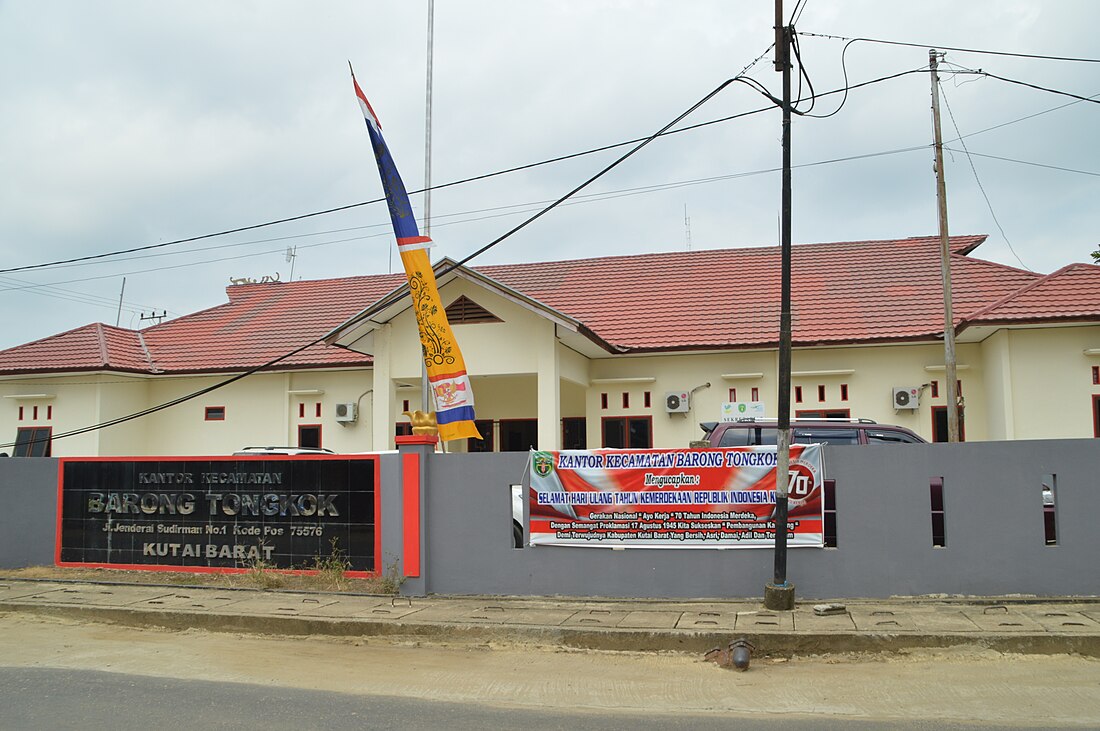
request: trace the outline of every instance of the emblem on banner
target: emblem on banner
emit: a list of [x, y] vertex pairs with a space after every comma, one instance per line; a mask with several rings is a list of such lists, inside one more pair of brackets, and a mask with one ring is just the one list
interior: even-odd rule
[[453, 378], [432, 383], [433, 390], [436, 401], [440, 408], [450, 408], [467, 404], [469, 400], [467, 396], [467, 383], [465, 378]]
[[549, 452], [534, 452], [532, 456], [533, 471], [540, 477], [545, 477], [553, 471], [553, 455]]

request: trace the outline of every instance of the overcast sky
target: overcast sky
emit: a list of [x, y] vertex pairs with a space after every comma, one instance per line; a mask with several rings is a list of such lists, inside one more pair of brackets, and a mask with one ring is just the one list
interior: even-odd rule
[[[427, 0], [293, 2], [0, 0], [0, 269], [27, 266], [208, 234], [375, 199], [382, 191], [348, 73], [348, 60], [382, 123], [388, 144], [410, 191], [424, 186]], [[632, 2], [604, 0], [439, 0], [435, 3], [432, 182], [437, 185], [648, 136], [765, 52], [773, 40], [773, 0]], [[1087, 97], [1100, 94], [1100, 65], [949, 51], [943, 68], [944, 130], [951, 233], [990, 235], [975, 256], [1044, 273], [1089, 258], [1098, 243], [1099, 105], [958, 71], [975, 70]], [[583, 196], [540, 219], [472, 263], [505, 263], [652, 252], [776, 245], [780, 196], [780, 111], [774, 109], [659, 139], [592, 185]], [[1, 349], [98, 321], [136, 328], [154, 310], [178, 316], [223, 303], [230, 278], [291, 277], [286, 247], [297, 246], [292, 277], [311, 279], [381, 273], [400, 269], [384, 205], [370, 206], [89, 264], [0, 273]], [[793, 237], [796, 244], [936, 234], [929, 74], [917, 73], [853, 90], [838, 113], [826, 119], [799, 117], [793, 125]], [[928, 47], [951, 47], [1100, 59], [1100, 4], [1092, 0], [929, 0], [918, 4], [875, 0], [807, 0], [797, 23], [803, 62], [817, 93], [844, 88], [844, 60], [850, 84], [928, 67]], [[431, 200], [433, 257], [463, 258], [601, 169], [626, 147], [435, 191]], [[734, 83], [682, 125], [710, 121], [767, 107], [768, 101], [745, 85]], [[747, 73], [778, 95], [781, 83], [770, 53]], [[912, 42], [917, 48], [864, 42], [851, 44], [808, 33]], [[838, 94], [818, 99], [813, 114], [834, 112], [843, 98]]]

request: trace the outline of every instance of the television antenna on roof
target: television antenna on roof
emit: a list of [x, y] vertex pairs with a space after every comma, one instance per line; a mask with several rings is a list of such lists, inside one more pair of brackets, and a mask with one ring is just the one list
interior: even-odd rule
[[687, 206], [685, 202], [684, 207], [684, 215], [685, 237], [686, 250], [690, 252], [692, 247], [691, 231], [690, 226], [690, 219], [688, 215]]
[[295, 260], [297, 255], [296, 252], [296, 246], [292, 247], [287, 246], [285, 257], [286, 262], [292, 264], [288, 281], [293, 282], [294, 268]]

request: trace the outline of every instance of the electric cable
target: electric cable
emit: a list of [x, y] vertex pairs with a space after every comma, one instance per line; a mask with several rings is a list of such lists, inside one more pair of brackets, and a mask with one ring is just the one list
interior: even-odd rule
[[800, 18], [804, 10], [808, 0], [799, 0], [796, 4], [795, 8], [792, 12], [790, 21], [788, 22], [788, 26], [794, 27]]
[[[40, 295], [77, 303], [104, 307], [117, 308], [119, 303], [117, 297], [109, 297], [57, 287], [55, 283], [38, 284], [7, 277], [0, 277], [0, 285], [7, 285], [0, 288], [0, 292], [16, 290], [27, 291], [32, 294]], [[122, 306], [123, 310], [137, 315], [141, 309], [156, 309], [139, 303], [127, 303]], [[110, 278], [115, 278], [121, 275], [113, 274]]]
[[[670, 128], [689, 115], [735, 81], [742, 81], [745, 77], [738, 76], [725, 81], [662, 129], [648, 137], [617, 144], [556, 159], [555, 161], [635, 143], [639, 144], [571, 191], [509, 231], [440, 272], [442, 276], [487, 251], [558, 206], [570, 197], [595, 181], [658, 137], [671, 133]], [[50, 439], [60, 439], [81, 434], [116, 425], [156, 413], [222, 388], [271, 367], [305, 350], [326, 340], [330, 332], [286, 353], [224, 380], [167, 402], [101, 423], [53, 435]], [[182, 243], [292, 221], [385, 200], [385, 198], [351, 205], [255, 225], [237, 228], [232, 231], [193, 237], [175, 243]], [[898, 73], [854, 85], [846, 84], [844, 89], [830, 91], [816, 96], [827, 96], [870, 85], [914, 73], [923, 72], [923, 68]], [[361, 317], [369, 317], [385, 308], [396, 298], [402, 297], [407, 287], [396, 291], [393, 295], [377, 302], [362, 313]], [[675, 130], [679, 132], [766, 111], [772, 107], [767, 107]], [[446, 187], [506, 172], [502, 171], [465, 180], [445, 184], [436, 187]], [[145, 249], [169, 245], [173, 242], [164, 243], [140, 248]], [[776, 99], [763, 89], [762, 93], [775, 103]], [[0, 444], [0, 448], [15, 447], [14, 443]], [[544, 161], [515, 169], [520, 169], [550, 162]], [[926, 147], [920, 146], [896, 152]], [[102, 258], [108, 255], [99, 255], [91, 258]], [[865, 156], [855, 156], [850, 159], [857, 159]], [[10, 270], [0, 270], [4, 274]]]
[[741, 77], [733, 77], [724, 81], [690, 107], [659, 130], [642, 141], [599, 171], [540, 211], [506, 232], [440, 272], [439, 276], [443, 276], [489, 250], [551, 211], [565, 201], [616, 167], [642, 149], [720, 93]]
[[[578, 205], [693, 186], [738, 179], [779, 172], [781, 168], [773, 167], [677, 181], [607, 191], [577, 197], [561, 206]], [[269, 249], [252, 253], [146, 269], [134, 270], [39, 284], [25, 282], [0, 288], [0, 292], [29, 290], [33, 292], [36, 288], [116, 278], [122, 276], [180, 269], [217, 262], [236, 260], [279, 253], [281, 249]], [[553, 201], [548, 199], [447, 214], [437, 214], [435, 227], [439, 228], [523, 214]], [[800, 169], [911, 152], [930, 148], [930, 143], [920, 145], [802, 163], [792, 165], [792, 169]], [[299, 245], [300, 250], [389, 236], [390, 231], [380, 233]], [[487, 215], [439, 223], [439, 219], [473, 213], [491, 213]], [[116, 301], [103, 298], [105, 303], [113, 305]], [[170, 254], [157, 254], [149, 256], [164, 256]], [[220, 247], [209, 247], [205, 250]]]
[[[1072, 106], [1081, 102], [1076, 100], [1058, 106], [1024, 116], [967, 134], [966, 137], [971, 137], [1024, 121]], [[1089, 99], [1096, 99], [1100, 94], [1096, 94]], [[953, 142], [957, 140], [951, 140], [948, 142]]]
[[801, 116], [814, 116], [809, 114], [816, 105], [816, 96], [813, 85], [805, 66], [802, 60], [798, 40], [798, 36], [792, 24], [790, 29], [791, 37], [791, 42], [790, 46], [798, 63], [799, 75], [799, 84], [795, 102], [792, 105], [792, 113], [796, 112], [794, 107], [802, 101], [802, 82], [804, 78], [810, 93], [810, 107], [797, 113]]
[[964, 151], [951, 148], [944, 147], [945, 150], [962, 154], [969, 154], [973, 156], [987, 158], [1029, 166], [1091, 176], [1100, 177], [1100, 172], [1069, 168], [1042, 163], [1011, 158], [989, 154], [974, 152], [965, 153]]
[[1100, 104], [1100, 99], [1087, 97], [1072, 93], [1041, 86], [1034, 84], [989, 73], [983, 70], [977, 70], [977, 74], [1005, 82], [1058, 95], [1069, 97], [1079, 101]]
[[[36, 264], [4, 268], [0, 269], [0, 274], [22, 271], [58, 267], [188, 243], [297, 221], [344, 211], [359, 207], [386, 202], [384, 197], [255, 224], [237, 227], [216, 232], [97, 254]], [[433, 186], [430, 190], [437, 190], [465, 184], [611, 150], [640, 142], [646, 138], [636, 138], [631, 140], [615, 143], [522, 165], [469, 177]], [[698, 129], [769, 111], [774, 107], [770, 106], [762, 107], [664, 132], [662, 137]], [[921, 68], [880, 77], [816, 95], [821, 98], [876, 84], [909, 74], [921, 72]], [[757, 82], [751, 80], [759, 85], [758, 91], [775, 105], [781, 102]], [[766, 55], [766, 51], [746, 68], [750, 68]], [[409, 191], [410, 196], [422, 193], [425, 189]], [[751, 78], [738, 75], [737, 80], [742, 81]]]
[[[561, 197], [521, 223], [440, 273], [440, 277], [487, 251], [555, 208], [570, 197], [609, 172], [728, 87], [735, 80], [731, 78], [724, 81], [661, 129], [644, 140]], [[156, 413], [222, 388], [275, 365], [325, 340], [329, 332], [315, 339], [263, 364], [246, 370], [241, 373], [199, 390], [164, 403], [94, 425], [79, 428], [50, 436], [51, 440], [70, 437], [113, 426]], [[402, 297], [407, 289], [406, 285], [393, 296], [380, 300], [362, 313], [361, 317], [369, 317], [387, 306], [394, 297]], [[14, 443], [0, 444], [0, 448], [15, 447]]]
[[1100, 63], [1100, 59], [1020, 53], [950, 46], [931, 43], [920, 43], [895, 41], [865, 37], [854, 38], [830, 34], [807, 32], [802, 32], [803, 35], [837, 40], [852, 41], [859, 41], [890, 45], [924, 48], [930, 48], [987, 55], [993, 55], [1011, 57], [1072, 62]]
[[998, 218], [987, 193], [979, 177], [978, 172], [964, 140], [955, 118], [947, 96], [940, 83], [941, 92], [953, 126], [959, 138], [976, 181], [986, 203], [988, 209], [997, 227], [1005, 241], [1011, 253], [1025, 270], [1034, 271], [1024, 263], [1017, 253]]
[[[72, 299], [61, 294], [35, 291], [44, 287], [113, 278], [117, 276], [145, 273], [197, 266], [214, 262], [227, 261], [258, 256], [265, 256], [271, 254], [275, 250], [265, 250], [235, 257], [229, 257], [164, 267], [136, 270], [93, 277], [85, 277], [42, 284], [20, 283], [1, 288], [0, 291], [29, 290], [33, 293], [48, 296], [52, 296], [62, 299]], [[745, 172], [692, 180], [674, 182], [623, 190], [613, 191], [581, 197], [588, 200], [575, 201], [569, 205], [578, 203], [615, 198], [632, 194], [632, 190], [641, 193], [731, 179], [744, 176], [774, 172], [775, 169]], [[321, 235], [373, 228], [388, 227], [389, 223], [382, 223], [365, 226], [344, 228], [326, 231], [292, 235], [224, 244], [188, 250], [187, 252], [167, 252], [130, 257], [121, 260], [152, 258], [235, 247], [253, 244], [298, 239]], [[993, 126], [964, 136], [969, 137], [1042, 115], [1054, 111], [1100, 96], [1099, 93], [1088, 99], [1080, 98], [1075, 96], [1075, 101]], [[1098, 175], [1093, 172], [1008, 158], [982, 154], [966, 150], [961, 153], [975, 156], [979, 156], [1062, 171], [1090, 175]], [[893, 154], [898, 151], [887, 151], [878, 153], [799, 164], [796, 168], [840, 162], [888, 154]], [[346, 238], [306, 245], [302, 248], [311, 248], [355, 241], [360, 241], [387, 235], [383, 233], [376, 235]], [[533, 202], [452, 214], [439, 214], [436, 218], [442, 218], [481, 212], [489, 210], [497, 210], [535, 205], [542, 202]], [[483, 220], [500, 216], [485, 216], [487, 217], [469, 218], [454, 222], [436, 224], [442, 226]], [[98, 298], [99, 301], [84, 301], [85, 303], [105, 306], [115, 304], [112, 299], [109, 303], [106, 298]], [[835, 110], [826, 115], [808, 115], [817, 118], [824, 118], [837, 113], [844, 104], [843, 99], [841, 105]], [[766, 50], [744, 69], [749, 69], [767, 54]], [[844, 92], [846, 98], [849, 87], [846, 82], [845, 88], [817, 96]], [[63, 265], [58, 265], [57, 268], [63, 268], [86, 265], [79, 263]], [[772, 98], [770, 94], [761, 86], [757, 90], [767, 97]], [[922, 149], [922, 147], [905, 148], [899, 151]], [[723, 120], [714, 120], [701, 124], [708, 124], [729, 119], [724, 117]], [[847, 76], [846, 64], [842, 62], [846, 80]], [[79, 293], [72, 294], [96, 298], [96, 295], [83, 295]], [[850, 41], [845, 47], [844, 54], [851, 45]], [[132, 307], [124, 307], [128, 312], [132, 311]], [[962, 137], [947, 142], [960, 141]], [[519, 212], [513, 212], [505, 215], [514, 215]], [[1021, 260], [1021, 265], [1027, 268]], [[966, 71], [972, 73], [979, 73], [971, 71]], [[683, 130], [691, 128], [680, 128]]]
[[[783, 168], [773, 167], [677, 181], [614, 190], [577, 197], [561, 206], [578, 205], [693, 186], [738, 179], [779, 172]], [[152, 272], [173, 270], [217, 262], [236, 260], [279, 253], [280, 249], [270, 249], [241, 255], [146, 269], [127, 271], [40, 284], [26, 283], [0, 288], [0, 292], [31, 290], [37, 288], [99, 280]], [[439, 228], [517, 215], [537, 210], [539, 206], [552, 202], [548, 199], [475, 210], [461, 213], [437, 214], [435, 227]], [[799, 169], [892, 155], [927, 149], [932, 145], [928, 144], [914, 146], [795, 164], [791, 169]], [[299, 245], [300, 250], [389, 236], [388, 232]], [[492, 213], [488, 215], [440, 223], [438, 219], [463, 215], [468, 213]]]

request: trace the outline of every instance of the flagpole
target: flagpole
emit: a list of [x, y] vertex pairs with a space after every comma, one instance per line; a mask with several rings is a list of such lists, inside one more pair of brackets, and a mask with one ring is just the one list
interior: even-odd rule
[[[434, 0], [428, 0], [426, 67], [425, 119], [425, 162], [424, 185], [424, 235], [430, 238], [431, 234], [431, 161], [433, 63], [434, 15]], [[424, 348], [422, 344], [421, 370], [422, 386], [421, 390], [422, 408], [425, 412], [434, 412], [431, 396]], [[441, 439], [440, 444], [445, 444]]]

